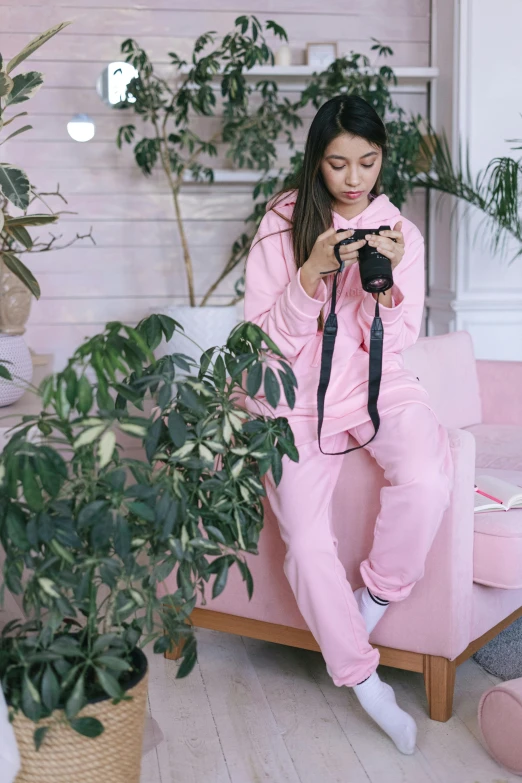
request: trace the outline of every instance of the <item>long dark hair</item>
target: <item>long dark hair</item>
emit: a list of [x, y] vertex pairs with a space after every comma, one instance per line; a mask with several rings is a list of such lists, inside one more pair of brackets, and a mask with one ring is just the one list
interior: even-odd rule
[[[363, 138], [373, 145], [382, 148], [382, 165], [377, 179], [370, 193], [375, 197], [380, 195], [384, 162], [387, 157], [387, 132], [382, 120], [370, 104], [359, 96], [341, 94], [326, 101], [317, 112], [312, 122], [307, 136], [302, 167], [292, 180], [271, 198], [268, 209], [273, 210], [290, 223], [290, 227], [274, 233], [292, 232], [293, 251], [297, 269], [301, 267], [309, 257], [318, 236], [331, 227], [333, 198], [326, 186], [320, 168], [326, 148], [335, 138], [345, 132]], [[277, 210], [277, 205], [292, 190], [298, 190], [291, 221]], [[318, 318], [318, 328], [321, 332], [325, 324], [322, 311]]]

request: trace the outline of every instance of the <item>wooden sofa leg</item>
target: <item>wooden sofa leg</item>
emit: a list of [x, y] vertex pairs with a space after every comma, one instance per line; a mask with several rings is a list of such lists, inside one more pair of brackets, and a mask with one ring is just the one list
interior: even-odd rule
[[439, 656], [424, 655], [424, 679], [428, 703], [430, 719], [445, 722], [451, 718], [453, 710], [453, 701], [456, 667], [456, 662]]

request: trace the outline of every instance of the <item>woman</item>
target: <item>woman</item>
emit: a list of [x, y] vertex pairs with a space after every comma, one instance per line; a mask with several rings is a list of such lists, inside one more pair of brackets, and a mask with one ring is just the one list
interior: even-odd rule
[[[277, 487], [270, 471], [262, 479], [286, 546], [284, 570], [301, 612], [320, 647], [335, 686], [352, 686], [361, 704], [404, 754], [415, 752], [416, 721], [396, 704], [394, 690], [378, 677], [379, 651], [369, 644], [369, 635], [391, 602], [405, 600], [424, 572], [425, 560], [450, 499], [454, 471], [447, 432], [431, 409], [428, 394], [414, 374], [404, 368], [402, 352], [418, 340], [424, 305], [424, 240], [419, 230], [380, 192], [381, 172], [387, 153], [386, 128], [373, 108], [360, 97], [341, 95], [326, 102], [318, 111], [308, 132], [302, 168], [293, 188], [278, 193], [268, 205], [246, 260], [244, 318], [262, 327], [291, 363], [299, 385], [293, 410], [283, 401], [269, 414], [262, 390], [244, 405], [254, 413], [288, 417], [299, 452], [299, 463], [284, 457], [282, 479]], [[346, 450], [350, 433], [359, 444], [366, 444], [375, 432], [368, 411], [369, 342], [377, 295], [384, 329], [382, 378], [378, 404], [381, 428], [366, 449], [382, 468], [390, 485], [381, 490], [381, 509], [377, 519], [372, 550], [359, 568], [365, 586], [353, 592], [339, 558], [329, 516], [330, 502], [343, 457], [331, 453]], [[377, 228], [387, 224], [391, 228], [339, 249], [346, 266], [338, 278], [336, 308], [338, 330], [326, 398], [320, 450], [317, 438], [317, 395], [325, 314], [329, 314], [333, 272], [339, 268], [333, 246], [356, 228]], [[384, 294], [371, 294], [362, 289], [358, 261], [359, 249], [367, 242], [390, 259], [395, 285]]]

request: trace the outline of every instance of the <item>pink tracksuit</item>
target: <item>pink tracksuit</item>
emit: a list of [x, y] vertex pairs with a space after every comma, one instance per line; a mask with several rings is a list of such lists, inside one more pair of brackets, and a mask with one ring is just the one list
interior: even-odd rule
[[[317, 318], [322, 308], [325, 321], [329, 312], [333, 275], [319, 282], [313, 298], [303, 290], [293, 256], [290, 232], [275, 234], [257, 243], [258, 238], [289, 227], [296, 193], [290, 194], [273, 209], [267, 208], [247, 259], [245, 277], [244, 319], [260, 326], [279, 347], [292, 366], [298, 382], [295, 408], [289, 409], [283, 394], [275, 411], [267, 404], [262, 385], [255, 399], [245, 398], [245, 408], [257, 414], [288, 417], [299, 453], [298, 464], [284, 456], [282, 480], [276, 488], [270, 470], [262, 479], [286, 547], [284, 570], [303, 617], [319, 645], [335, 685], [353, 686], [369, 676], [378, 666], [380, 652], [369, 644], [368, 635], [344, 568], [337, 555], [337, 543], [329, 520], [330, 501], [344, 456], [328, 456], [320, 452], [317, 439], [317, 389], [319, 381], [322, 335], [317, 329]], [[364, 582], [374, 594], [392, 602], [406, 599], [416, 582], [423, 577], [425, 560], [450, 499], [453, 482], [453, 468], [447, 431], [438, 421], [430, 405], [429, 396], [418, 378], [404, 367], [402, 352], [417, 340], [421, 327], [425, 296], [424, 243], [420, 231], [383, 194], [374, 198], [366, 209], [349, 221], [333, 211], [333, 228], [376, 228], [401, 222], [406, 254], [394, 270], [393, 307], [379, 306], [384, 329], [383, 370], [378, 406], [381, 420], [378, 434], [366, 448], [383, 469], [389, 485], [381, 490], [381, 510], [377, 518], [372, 550], [359, 568]], [[321, 436], [322, 450], [332, 452], [348, 448], [348, 432], [360, 443], [365, 443], [375, 432], [367, 410], [369, 341], [375, 306], [374, 297], [362, 289], [358, 263], [338, 275], [336, 308], [338, 327]]]

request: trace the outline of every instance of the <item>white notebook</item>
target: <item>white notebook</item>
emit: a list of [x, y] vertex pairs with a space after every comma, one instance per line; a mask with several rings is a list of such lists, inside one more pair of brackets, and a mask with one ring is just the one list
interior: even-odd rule
[[514, 508], [522, 508], [522, 486], [517, 485], [494, 476], [482, 475], [476, 477], [475, 481], [474, 512], [478, 513], [498, 510], [499, 511], [507, 511]]

